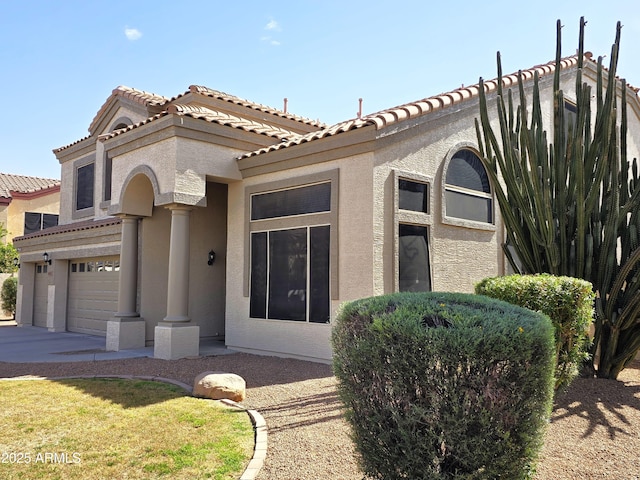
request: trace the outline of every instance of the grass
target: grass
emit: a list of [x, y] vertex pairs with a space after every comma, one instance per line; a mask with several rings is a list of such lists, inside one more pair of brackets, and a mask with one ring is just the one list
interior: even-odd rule
[[116, 379], [67, 379], [63, 380], [32, 380], [0, 382], [0, 397], [2, 404], [0, 411], [0, 476], [3, 480], [72, 479], [207, 479], [222, 480], [239, 478], [252, 456], [254, 438], [253, 427], [247, 414], [239, 410], [225, 407], [216, 402], [193, 398], [176, 386], [159, 382]]

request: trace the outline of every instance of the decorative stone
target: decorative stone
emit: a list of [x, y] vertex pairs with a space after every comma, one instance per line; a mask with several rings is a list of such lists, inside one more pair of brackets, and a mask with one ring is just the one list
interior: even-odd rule
[[246, 383], [244, 379], [238, 375], [230, 373], [214, 372], [210, 371], [199, 374], [195, 379], [194, 383], [193, 396], [203, 398], [218, 399], [229, 399], [236, 402], [240, 402], [244, 400], [246, 395]]

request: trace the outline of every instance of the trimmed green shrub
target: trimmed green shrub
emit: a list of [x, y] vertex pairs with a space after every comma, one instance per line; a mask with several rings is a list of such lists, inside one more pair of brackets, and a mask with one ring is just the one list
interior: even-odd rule
[[484, 279], [476, 285], [475, 293], [499, 299], [535, 311], [540, 311], [551, 318], [555, 331], [557, 365], [555, 373], [555, 389], [567, 387], [576, 376], [582, 363], [588, 358], [590, 343], [588, 329], [593, 320], [594, 293], [591, 282], [575, 278], [540, 274], [538, 275], [514, 275]]
[[0, 298], [2, 303], [2, 307], [3, 311], [11, 315], [15, 318], [16, 309], [17, 287], [18, 281], [16, 277], [9, 277], [3, 282], [2, 287], [0, 294]]
[[407, 292], [363, 299], [344, 304], [336, 319], [332, 335], [334, 354], [333, 364], [340, 396], [346, 407], [346, 416], [351, 425], [354, 441], [361, 458], [361, 467], [368, 477], [380, 479], [525, 479], [531, 476], [551, 410], [553, 391], [554, 347], [553, 328], [549, 319], [542, 314], [487, 297], [464, 294]]

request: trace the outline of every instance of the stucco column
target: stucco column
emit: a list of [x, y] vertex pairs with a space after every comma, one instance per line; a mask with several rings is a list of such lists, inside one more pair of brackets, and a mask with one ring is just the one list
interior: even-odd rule
[[190, 215], [192, 207], [177, 205], [167, 206], [171, 211], [171, 224], [168, 275], [167, 314], [163, 321], [168, 322], [188, 322], [190, 319], [188, 315], [189, 291], [190, 229]]
[[191, 323], [188, 315], [189, 297], [190, 215], [192, 207], [175, 204], [167, 207], [171, 210], [171, 224], [169, 254], [168, 273], [167, 314], [163, 321], [158, 323], [154, 331], [154, 357], [169, 360], [199, 355], [199, 335], [200, 327]]
[[123, 215], [121, 219], [122, 232], [121, 237], [121, 246], [119, 274], [118, 311], [111, 320], [107, 322], [106, 351], [117, 351], [129, 349], [144, 348], [146, 339], [145, 322], [140, 316], [137, 307], [138, 275], [138, 233], [139, 217], [135, 216]]
[[138, 217], [130, 216], [122, 216], [122, 227], [120, 263], [119, 281], [118, 312], [115, 316], [121, 318], [125, 318], [140, 317], [137, 311], [138, 267]]

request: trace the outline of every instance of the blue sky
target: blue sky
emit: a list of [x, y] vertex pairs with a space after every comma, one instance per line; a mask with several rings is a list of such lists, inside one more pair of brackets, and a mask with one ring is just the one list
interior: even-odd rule
[[198, 84], [280, 109], [286, 96], [289, 112], [333, 124], [356, 116], [360, 97], [366, 114], [475, 83], [479, 77], [496, 77], [495, 54], [500, 50], [506, 74], [554, 59], [556, 19], [563, 22], [563, 55], [575, 53], [580, 15], [587, 19], [586, 48], [596, 55], [609, 55], [618, 19], [623, 23], [619, 75], [640, 87], [640, 11], [635, 0], [563, 0], [516, 3], [502, 0], [489, 2], [420, 0], [412, 1], [340, 0], [252, 1], [176, 1], [150, 0], [96, 2], [61, 0], [0, 0], [0, 60], [3, 68], [0, 77], [3, 113], [0, 117], [0, 172], [59, 178], [60, 166], [51, 150], [86, 136], [88, 126], [115, 86], [124, 85], [170, 97], [186, 91], [191, 84]]

